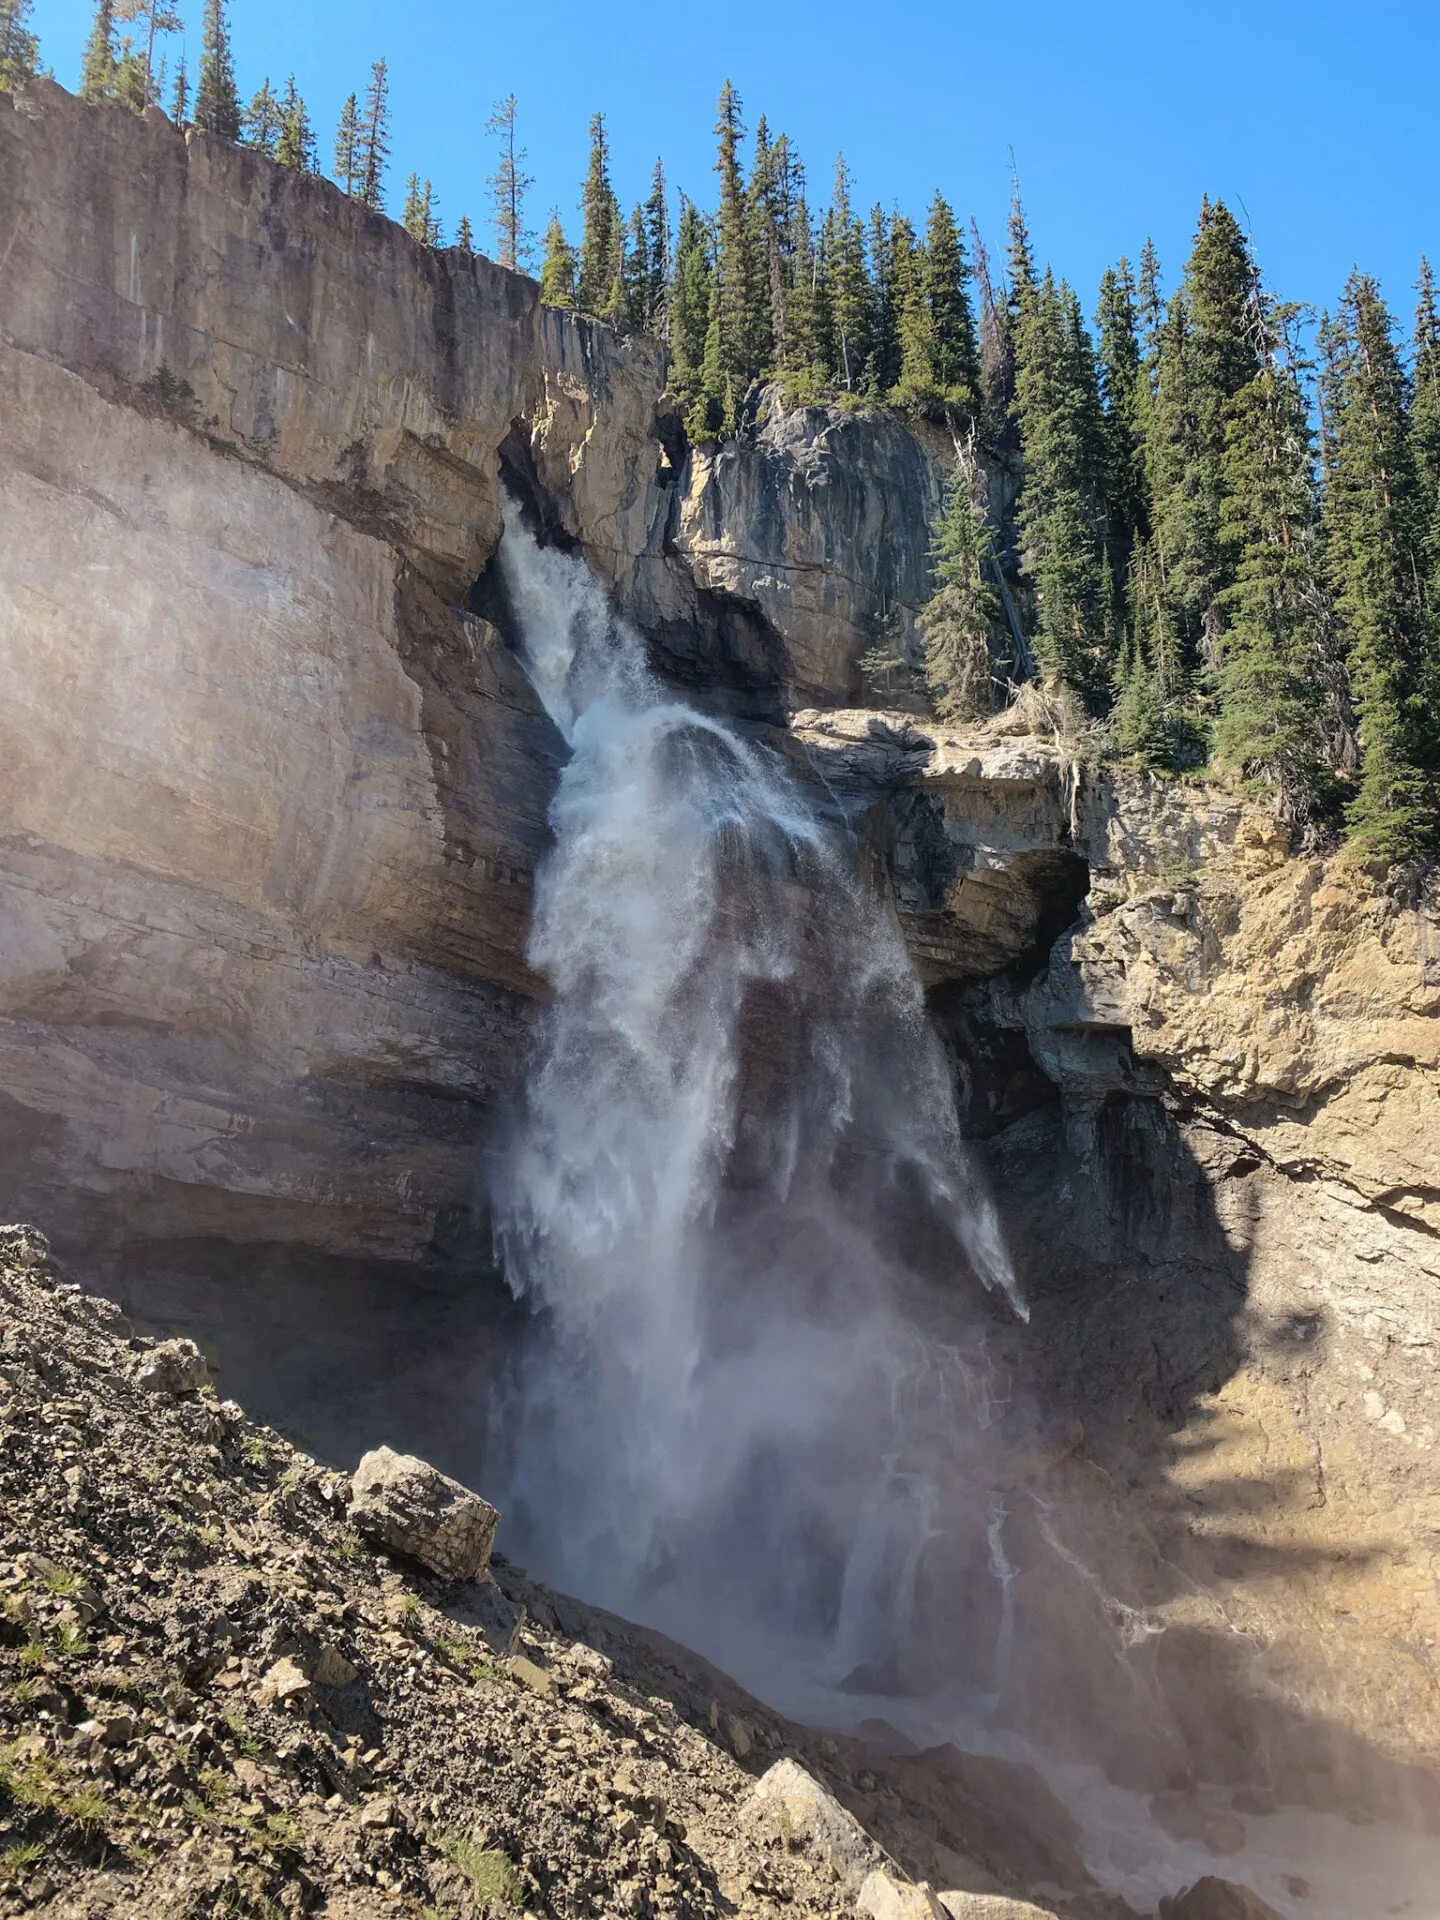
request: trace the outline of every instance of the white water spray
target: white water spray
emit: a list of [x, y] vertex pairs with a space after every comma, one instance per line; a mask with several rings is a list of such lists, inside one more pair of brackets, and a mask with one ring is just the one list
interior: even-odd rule
[[493, 1170], [496, 1243], [512, 1288], [538, 1310], [505, 1416], [512, 1467], [509, 1520], [548, 1575], [711, 1645], [793, 1633], [828, 1645], [836, 1672], [893, 1658], [905, 1641], [925, 1554], [964, 1470], [974, 1391], [957, 1333], [973, 1310], [973, 1275], [1023, 1313], [992, 1205], [979, 1186], [958, 1133], [947, 1067], [890, 913], [854, 871], [850, 849], [773, 756], [667, 694], [579, 561], [537, 546], [511, 510], [499, 552], [530, 678], [572, 750], [550, 815], [556, 843], [538, 875], [530, 960], [552, 985], [519, 1118]]

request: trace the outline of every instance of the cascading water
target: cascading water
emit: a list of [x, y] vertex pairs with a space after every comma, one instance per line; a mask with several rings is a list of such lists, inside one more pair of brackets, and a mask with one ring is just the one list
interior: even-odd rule
[[641, 648], [578, 560], [538, 546], [511, 510], [500, 552], [502, 574], [532, 680], [572, 751], [550, 814], [556, 842], [538, 877], [530, 960], [552, 985], [521, 1110], [492, 1171], [497, 1245], [512, 1289], [536, 1309], [503, 1419], [512, 1466], [507, 1530], [550, 1575], [737, 1660], [788, 1635], [825, 1648], [833, 1674], [902, 1657], [918, 1580], [987, 1400], [960, 1340], [978, 1279], [1024, 1314], [992, 1208], [959, 1138], [947, 1068], [893, 920], [856, 870], [855, 851], [772, 755], [674, 698], [648, 673]]

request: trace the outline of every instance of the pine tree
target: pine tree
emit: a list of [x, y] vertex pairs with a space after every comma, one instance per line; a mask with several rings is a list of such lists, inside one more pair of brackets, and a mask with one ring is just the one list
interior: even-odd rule
[[384, 210], [384, 176], [389, 157], [389, 124], [387, 63], [383, 59], [372, 64], [371, 78], [357, 136], [358, 196], [364, 205], [376, 211]]
[[531, 236], [524, 223], [524, 198], [534, 180], [524, 172], [525, 150], [516, 146], [516, 100], [512, 93], [496, 106], [487, 123], [487, 131], [499, 138], [500, 148], [496, 171], [486, 179], [493, 198], [498, 261], [502, 266], [518, 271], [527, 264], [531, 251]]
[[851, 209], [849, 172], [842, 154], [837, 161], [832, 201], [821, 234], [833, 340], [834, 370], [837, 383], [848, 392], [859, 390], [870, 350], [872, 329], [872, 292], [867, 269], [864, 228]]
[[965, 420], [973, 421], [979, 408], [981, 375], [973, 312], [967, 289], [968, 267], [963, 242], [948, 203], [937, 191], [930, 207], [921, 262], [921, 287], [930, 339], [930, 358], [939, 397]]
[[1112, 679], [1114, 636], [1106, 617], [1106, 525], [1103, 496], [1103, 455], [1097, 369], [1074, 294], [1048, 274], [1035, 281], [1022, 216], [1012, 224], [1012, 264], [1015, 292], [1016, 407], [1025, 470], [1019, 504], [1023, 572], [1033, 586], [1036, 604], [1036, 648], [1041, 664], [1093, 701], [1104, 697]]
[[663, 163], [657, 157], [650, 193], [644, 205], [643, 216], [648, 275], [645, 293], [645, 317], [641, 324], [664, 339], [669, 339], [668, 297], [672, 266], [668, 201]]
[[1128, 261], [1124, 259], [1102, 276], [1096, 320], [1102, 401], [1105, 419], [1104, 488], [1113, 543], [1112, 563], [1122, 572], [1133, 544], [1149, 532], [1144, 460], [1147, 392], [1142, 366], [1135, 287]]
[[0, 91], [11, 91], [35, 74], [38, 68], [39, 52], [38, 38], [27, 24], [32, 8], [32, 0], [0, 0]]
[[1008, 300], [998, 297], [986, 247], [973, 219], [971, 225], [977, 287], [980, 294], [980, 347], [982, 423], [986, 440], [998, 450], [1012, 451], [1017, 443], [1013, 414], [1014, 380], [1013, 332]]
[[422, 184], [417, 173], [412, 173], [407, 183], [407, 194], [401, 223], [409, 235], [426, 246], [437, 247], [441, 244], [441, 229], [438, 217], [438, 203], [431, 181], [427, 179]]
[[183, 48], [177, 72], [170, 111], [170, 117], [177, 127], [183, 127], [187, 124], [189, 109], [189, 83], [186, 57]]
[[83, 57], [79, 93], [81, 100], [93, 103], [114, 98], [117, 64], [115, 42], [113, 0], [97, 0], [96, 12]]
[[[456, 249], [468, 258], [473, 258], [475, 252], [473, 230], [468, 215], [462, 214], [457, 226], [455, 245]], [[542, 300], [545, 292], [542, 285]]]
[[1216, 730], [1216, 750], [1245, 776], [1262, 780], [1274, 791], [1281, 816], [1298, 826], [1323, 809], [1334, 789], [1333, 777], [1323, 763], [1322, 723], [1326, 688], [1336, 685], [1328, 601], [1322, 580], [1318, 538], [1318, 502], [1307, 400], [1290, 334], [1297, 314], [1256, 288], [1251, 338], [1260, 342], [1260, 370], [1227, 403], [1221, 536], [1233, 582], [1219, 594], [1224, 621], [1219, 660], [1220, 715]]
[[942, 513], [934, 529], [931, 557], [939, 587], [919, 618], [925, 650], [925, 680], [937, 715], [951, 721], [973, 720], [992, 710], [996, 700], [991, 648], [999, 613], [994, 590], [985, 584], [983, 572], [991, 537], [984, 510], [972, 441], [961, 451], [947, 485]]
[[1142, 248], [1136, 294], [1137, 321], [1147, 361], [1152, 359], [1166, 316], [1166, 306], [1161, 293], [1161, 271], [1158, 256], [1152, 240], [1147, 238]]
[[788, 234], [792, 180], [788, 142], [783, 135], [772, 141], [763, 114], [757, 126], [748, 193], [753, 252], [760, 289], [761, 330], [760, 335], [762, 365], [770, 369], [781, 358], [786, 324], [785, 316], [788, 268]]
[[241, 134], [242, 117], [233, 64], [223, 0], [206, 0], [203, 20], [201, 61], [196, 95], [194, 121], [197, 127], [232, 142], [238, 142]]
[[826, 370], [825, 340], [828, 332], [827, 302], [822, 266], [802, 183], [798, 191], [790, 225], [788, 274], [779, 357], [782, 368], [793, 377], [791, 384], [798, 391], [813, 392], [823, 384]]
[[1422, 257], [1413, 346], [1413, 390], [1411, 418], [1415, 463], [1422, 490], [1427, 521], [1426, 547], [1431, 619], [1440, 632], [1440, 315], [1433, 276], [1428, 260]]
[[603, 114], [595, 114], [590, 125], [590, 163], [582, 193], [582, 231], [577, 280], [577, 305], [584, 313], [600, 314], [609, 302], [621, 270], [622, 240], [620, 208], [610, 183], [608, 139]]
[[1233, 581], [1233, 566], [1220, 537], [1227, 404], [1260, 370], [1251, 320], [1257, 275], [1240, 228], [1223, 204], [1206, 202], [1182, 284], [1159, 337], [1155, 401], [1151, 409], [1148, 438], [1155, 526], [1167, 597], [1189, 657], [1197, 669], [1213, 665], [1221, 629], [1220, 594]]
[[923, 286], [921, 254], [911, 222], [897, 214], [891, 222], [887, 256], [889, 305], [894, 317], [895, 343], [898, 367], [888, 396], [895, 405], [923, 405], [935, 397], [937, 384], [931, 352], [931, 333]]
[[540, 279], [540, 298], [547, 305], [572, 310], [576, 304], [576, 286], [577, 264], [574, 252], [567, 239], [557, 210], [553, 210], [543, 240], [544, 251]]
[[138, 72], [131, 87], [143, 97], [136, 103], [142, 106], [158, 100], [161, 88], [155, 65], [155, 48], [157, 39], [183, 30], [183, 22], [177, 10], [165, 0], [120, 0], [115, 10], [115, 18], [124, 23], [142, 22], [144, 27], [144, 55], [135, 50], [132, 57]]
[[295, 79], [291, 74], [280, 102], [281, 130], [276, 150], [276, 158], [281, 164], [303, 172], [317, 172], [317, 162], [314, 136], [306, 106], [297, 89]]
[[346, 98], [336, 136], [333, 161], [333, 176], [345, 194], [353, 196], [359, 187], [362, 176], [360, 153], [360, 123], [357, 98], [353, 92]]
[[267, 76], [242, 115], [242, 130], [246, 143], [271, 157], [276, 156], [285, 125], [284, 112], [281, 102], [274, 93]]
[[721, 405], [728, 428], [750, 384], [763, 369], [768, 306], [739, 156], [743, 128], [740, 98], [727, 79], [719, 97], [715, 130], [718, 143], [716, 167], [720, 182], [712, 299], [714, 311], [713, 340], [707, 342], [705, 381], [708, 397]]
[[625, 231], [622, 255], [622, 311], [619, 317], [630, 326], [643, 329], [647, 327], [650, 277], [648, 239], [643, 206], [636, 204]]
[[687, 414], [687, 423], [697, 439], [713, 430], [704, 396], [704, 365], [713, 278], [711, 247], [705, 223], [693, 201], [682, 194], [669, 301], [671, 363], [671, 387]]
[[1346, 286], [1338, 318], [1323, 329], [1322, 401], [1326, 479], [1324, 510], [1327, 559], [1357, 712], [1361, 759], [1359, 789], [1346, 813], [1351, 836], [1362, 854], [1388, 864], [1440, 848], [1440, 716], [1434, 709], [1434, 639], [1428, 627], [1421, 583], [1425, 525], [1424, 498], [1410, 437], [1408, 381], [1395, 346], [1392, 321], [1373, 279], [1356, 272]]

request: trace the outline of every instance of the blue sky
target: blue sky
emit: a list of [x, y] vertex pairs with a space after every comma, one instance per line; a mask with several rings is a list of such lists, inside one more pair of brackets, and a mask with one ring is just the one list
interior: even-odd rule
[[[294, 72], [318, 126], [326, 162], [340, 105], [380, 55], [390, 61], [394, 136], [392, 207], [411, 168], [434, 179], [447, 232], [463, 210], [488, 238], [485, 178], [494, 162], [484, 123], [494, 102], [513, 90], [533, 176], [532, 225], [541, 228], [552, 203], [574, 222], [590, 115], [603, 110], [612, 135], [615, 186], [626, 208], [645, 192], [656, 154], [664, 154], [672, 184], [710, 200], [715, 95], [727, 74], [740, 90], [749, 126], [762, 111], [797, 142], [815, 186], [826, 187], [843, 148], [864, 208], [876, 200], [921, 215], [937, 184], [963, 215], [974, 213], [993, 248], [1002, 242], [1013, 149], [1038, 254], [1075, 283], [1089, 309], [1101, 270], [1153, 234], [1170, 285], [1184, 260], [1202, 191], [1225, 198], [1250, 228], [1262, 266], [1280, 294], [1319, 305], [1332, 300], [1353, 263], [1373, 271], [1408, 323], [1419, 254], [1439, 255], [1440, 7], [1415, 0], [1308, 0], [1308, 4], [1057, 4], [914, 0], [905, 8], [848, 0], [731, 0], [727, 6], [581, 5], [575, 0], [411, 0], [403, 8], [360, 0], [230, 0], [229, 14], [242, 92]], [[37, 0], [32, 18], [58, 79], [73, 88], [94, 0]], [[193, 72], [202, 0], [180, 0]]]

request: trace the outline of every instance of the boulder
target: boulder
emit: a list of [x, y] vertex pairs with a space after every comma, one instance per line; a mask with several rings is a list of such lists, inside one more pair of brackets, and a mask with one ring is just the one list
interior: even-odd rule
[[177, 1398], [200, 1391], [209, 1381], [208, 1367], [196, 1344], [190, 1339], [178, 1338], [161, 1343], [143, 1355], [134, 1373], [135, 1383], [147, 1390], [167, 1398]]
[[763, 1821], [778, 1829], [787, 1846], [808, 1846], [830, 1865], [847, 1891], [876, 1876], [872, 1871], [884, 1857], [858, 1822], [816, 1779], [788, 1757], [773, 1764], [756, 1784], [746, 1807], [750, 1822]]
[[1160, 1920], [1284, 1920], [1278, 1911], [1251, 1890], [1213, 1876], [1205, 1876], [1180, 1895], [1160, 1902]]
[[937, 1895], [940, 1904], [952, 1920], [1054, 1920], [1054, 1910], [1002, 1895], [946, 1890]]
[[364, 1455], [352, 1480], [349, 1519], [356, 1529], [371, 1541], [416, 1562], [445, 1579], [475, 1581], [485, 1577], [499, 1514], [486, 1500], [418, 1458], [382, 1447]]
[[856, 1898], [857, 1910], [870, 1916], [872, 1920], [946, 1920], [946, 1910], [928, 1885], [906, 1883], [878, 1868], [867, 1875]]

